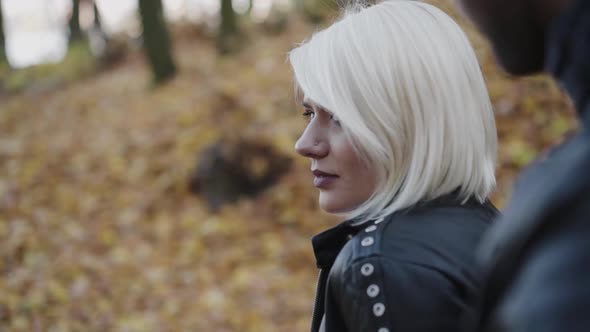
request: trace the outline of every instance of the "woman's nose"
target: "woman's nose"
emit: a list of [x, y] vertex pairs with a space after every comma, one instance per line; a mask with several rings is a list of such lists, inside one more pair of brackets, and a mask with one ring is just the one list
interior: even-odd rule
[[295, 145], [295, 150], [301, 155], [307, 157], [316, 159], [320, 159], [324, 157], [328, 154], [329, 150], [329, 146], [325, 140], [321, 138], [314, 134], [309, 126], [303, 133], [301, 137], [298, 140]]

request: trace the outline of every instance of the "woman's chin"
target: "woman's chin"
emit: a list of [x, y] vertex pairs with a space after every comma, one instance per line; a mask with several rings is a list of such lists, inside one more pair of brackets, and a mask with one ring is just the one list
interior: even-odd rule
[[334, 197], [328, 193], [322, 192], [319, 197], [319, 206], [324, 212], [332, 214], [340, 214], [348, 212], [354, 209], [354, 207], [352, 207], [347, 204], [342, 204], [345, 203], [342, 199], [338, 199], [338, 197]]

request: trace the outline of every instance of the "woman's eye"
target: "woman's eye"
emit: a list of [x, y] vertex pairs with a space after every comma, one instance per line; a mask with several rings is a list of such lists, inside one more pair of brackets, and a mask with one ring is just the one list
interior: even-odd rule
[[306, 110], [303, 112], [303, 116], [309, 120], [310, 120], [315, 116], [315, 112], [311, 110]]

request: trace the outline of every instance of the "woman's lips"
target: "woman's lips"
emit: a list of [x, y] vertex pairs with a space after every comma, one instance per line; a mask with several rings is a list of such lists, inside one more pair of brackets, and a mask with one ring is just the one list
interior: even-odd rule
[[325, 189], [327, 188], [338, 179], [337, 175], [332, 174], [317, 170], [315, 170], [311, 172], [313, 173], [315, 177], [313, 183], [314, 181], [314, 186], [320, 189]]

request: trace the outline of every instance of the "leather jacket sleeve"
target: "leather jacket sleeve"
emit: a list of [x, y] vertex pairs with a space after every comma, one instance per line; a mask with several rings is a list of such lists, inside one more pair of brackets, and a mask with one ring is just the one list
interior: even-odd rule
[[340, 314], [345, 324], [346, 331], [352, 332], [371, 331], [379, 332], [396, 331], [411, 332], [418, 331], [455, 332], [460, 330], [460, 318], [464, 304], [460, 293], [462, 288], [446, 276], [444, 272], [428, 266], [381, 256], [369, 256], [352, 263], [345, 270], [331, 276], [332, 289], [329, 290], [334, 302], [339, 304]]

